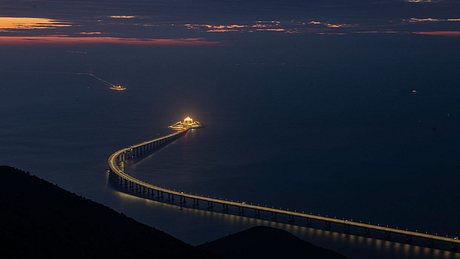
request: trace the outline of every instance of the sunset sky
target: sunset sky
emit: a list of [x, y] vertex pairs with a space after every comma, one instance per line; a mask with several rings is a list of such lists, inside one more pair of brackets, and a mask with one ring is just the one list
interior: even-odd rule
[[0, 44], [26, 44], [32, 41], [43, 44], [62, 44], [77, 43], [86, 44], [101, 43], [154, 45], [161, 44], [186, 44], [222, 45], [224, 41], [232, 41], [236, 34], [261, 33], [296, 35], [300, 34], [315, 35], [350, 35], [373, 34], [411, 35], [415, 37], [432, 36], [458, 37], [460, 33], [460, 15], [457, 11], [460, 5], [459, 1], [447, 0], [432, 1], [416, 0], [397, 0], [367, 1], [363, 0], [345, 1], [338, 0], [324, 1], [261, 1], [257, 0], [245, 1], [216, 1], [206, 0], [192, 1], [150, 1], [140, 0], [127, 2], [114, 0], [97, 1], [1, 1], [0, 6]]

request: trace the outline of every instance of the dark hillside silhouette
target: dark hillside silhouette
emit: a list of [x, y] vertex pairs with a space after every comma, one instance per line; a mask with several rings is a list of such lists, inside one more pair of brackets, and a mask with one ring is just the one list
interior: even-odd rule
[[326, 258], [343, 259], [345, 257], [333, 251], [318, 247], [308, 243], [283, 230], [260, 226], [249, 229], [202, 245], [199, 247], [213, 252], [225, 258], [237, 258], [241, 259], [252, 258]]
[[3, 183], [0, 189], [0, 244], [0, 253], [2, 258], [117, 258], [206, 258], [211, 256], [163, 232], [137, 222], [109, 208], [64, 190], [41, 179], [10, 167], [2, 166], [0, 170], [0, 175]]

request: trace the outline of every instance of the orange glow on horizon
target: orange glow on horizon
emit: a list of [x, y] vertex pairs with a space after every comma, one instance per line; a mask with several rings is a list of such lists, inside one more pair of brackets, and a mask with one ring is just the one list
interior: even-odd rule
[[82, 44], [111, 44], [134, 45], [159, 46], [220, 46], [225, 44], [222, 42], [216, 41], [212, 41], [202, 38], [176, 38], [178, 39], [170, 38], [130, 38], [108, 37], [78, 37], [61, 35], [59, 36], [0, 36], [0, 45], [12, 45], [21, 44], [34, 45], [55, 44], [62, 45], [69, 44], [67, 45]]
[[96, 31], [98, 32], [81, 32], [78, 34], [83, 35], [101, 35], [104, 33], [100, 32]]
[[63, 22], [51, 19], [45, 18], [18, 17], [0, 17], [0, 30], [20, 30], [41, 29], [61, 27], [68, 27], [73, 26], [67, 22]]
[[454, 37], [460, 37], [460, 31], [426, 31], [422, 32], [412, 32], [415, 34], [420, 35], [437, 36]]

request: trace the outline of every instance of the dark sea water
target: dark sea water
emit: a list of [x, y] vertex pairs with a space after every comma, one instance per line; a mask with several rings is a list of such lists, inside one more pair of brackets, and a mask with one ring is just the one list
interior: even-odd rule
[[[460, 37], [436, 37], [399, 33], [327, 35], [315, 33], [281, 34], [269, 33], [235, 33], [213, 34], [197, 31], [210, 40], [226, 42], [221, 46], [157, 46], [99, 45], [30, 46], [0, 45], [0, 163], [27, 170], [66, 189], [94, 200], [194, 245], [260, 224], [270, 224], [255, 220], [178, 208], [141, 199], [117, 192], [107, 183], [107, 157], [116, 150], [169, 132], [167, 126], [189, 115], [205, 124], [207, 128], [196, 130], [129, 169], [134, 176], [158, 185], [194, 193], [256, 203], [441, 234], [460, 235], [459, 149], [460, 145]], [[310, 242], [336, 250], [352, 258], [460, 258], [460, 254], [299, 227], [271, 224], [286, 229]], [[109, 81], [123, 83], [129, 90], [117, 93], [89, 77], [66, 72], [91, 72]]]

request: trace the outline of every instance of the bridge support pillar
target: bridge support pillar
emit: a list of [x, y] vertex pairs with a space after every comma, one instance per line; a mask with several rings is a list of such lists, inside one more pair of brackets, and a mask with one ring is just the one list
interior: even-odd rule
[[405, 243], [410, 244], [412, 243], [412, 237], [410, 236], [406, 236]]
[[167, 201], [170, 202], [171, 202], [171, 194], [169, 193], [167, 193]]
[[238, 215], [243, 216], [244, 214], [244, 208], [239, 206], [238, 207]]
[[350, 226], [348, 225], [344, 225], [344, 233], [349, 234], [350, 232]]
[[312, 220], [309, 218], [308, 217], [305, 223], [305, 226], [310, 227], [313, 225]]
[[271, 220], [277, 222], [277, 214], [273, 212], [271, 214]]
[[186, 200], [184, 196], [179, 196], [180, 200], [179, 204], [180, 202], [180, 206], [185, 206], [186, 204]]
[[227, 204], [223, 204], [222, 212], [227, 213], [228, 213], [229, 209]]
[[431, 248], [434, 248], [435, 245], [434, 240], [430, 239], [429, 238], [427, 246]]
[[213, 208], [213, 202], [209, 201], [208, 202], [207, 209], [210, 210], [214, 209]]
[[295, 221], [295, 220], [294, 216], [290, 215], [288, 215], [288, 222], [290, 223], [294, 223]]
[[194, 208], [198, 208], [199, 207], [199, 203], [198, 199], [193, 199], [193, 206]]
[[260, 218], [260, 210], [256, 209], [254, 209], [254, 217], [256, 218]]
[[329, 222], [325, 222], [324, 229], [326, 230], [330, 230], [331, 228], [331, 223]]
[[369, 228], [365, 228], [365, 232], [364, 235], [369, 236], [370, 236], [371, 233]]
[[385, 239], [389, 241], [391, 241], [391, 239], [392, 237], [390, 232], [386, 231], [385, 234]]
[[151, 189], [149, 188], [144, 189], [146, 190], [146, 194], [145, 194], [147, 198], [149, 198], [150, 200], [151, 196]]

